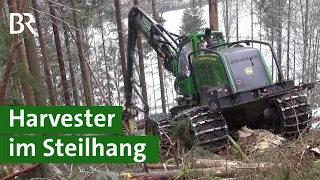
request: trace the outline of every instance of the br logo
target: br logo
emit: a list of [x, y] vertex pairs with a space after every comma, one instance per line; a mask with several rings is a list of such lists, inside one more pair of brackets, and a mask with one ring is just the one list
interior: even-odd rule
[[249, 75], [253, 74], [253, 68], [252, 67], [249, 67], [245, 68], [245, 72], [248, 76]]
[[[34, 16], [30, 13], [10, 13], [10, 34], [21, 34], [24, 30], [25, 27], [27, 27], [30, 31], [32, 34], [36, 34], [36, 33], [32, 26], [31, 27], [31, 23], [35, 23], [35, 21]], [[29, 19], [29, 21], [23, 23], [24, 17], [28, 17]], [[18, 19], [17, 22], [14, 21], [15, 17], [19, 18]], [[19, 25], [19, 28], [15, 28], [15, 24]]]

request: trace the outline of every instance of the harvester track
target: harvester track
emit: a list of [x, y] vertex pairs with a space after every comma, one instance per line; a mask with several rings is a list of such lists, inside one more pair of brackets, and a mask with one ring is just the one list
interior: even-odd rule
[[158, 135], [160, 139], [160, 154], [163, 155], [169, 151], [170, 149], [171, 143], [169, 138], [168, 140], [168, 138], [165, 133], [166, 133], [170, 130], [171, 124], [172, 119], [170, 114], [166, 114], [162, 113], [163, 114], [153, 114], [146, 117], [146, 123], [145, 121], [146, 126], [145, 129], [145, 133], [149, 135]]
[[290, 93], [292, 94], [287, 94], [275, 99], [274, 98], [273, 104], [275, 104], [278, 109], [279, 114], [280, 118], [280, 131], [283, 137], [287, 138], [288, 139], [296, 139], [302, 134], [308, 131], [310, 127], [310, 125], [312, 118], [312, 111], [309, 103], [306, 96], [304, 95], [300, 95], [296, 93]]
[[194, 144], [192, 145], [197, 145], [205, 149], [213, 152], [217, 152], [226, 147], [228, 143], [228, 127], [226, 121], [221, 113], [213, 112], [209, 112], [208, 108], [200, 107], [195, 107], [179, 112], [175, 117], [171, 118], [169, 114], [155, 114], [147, 116], [146, 121], [146, 134], [153, 135], [158, 135], [160, 138], [160, 147], [161, 155], [169, 154], [173, 153], [170, 148], [172, 145], [167, 135], [170, 137], [171, 123], [173, 121], [179, 121], [184, 119], [188, 119], [189, 123], [189, 127], [190, 135], [192, 140]]
[[196, 107], [181, 112], [172, 120], [174, 121], [183, 118], [187, 118], [190, 120], [191, 128], [190, 126], [191, 133], [194, 137], [195, 144], [203, 148], [204, 149], [209, 150], [213, 152], [217, 152], [224, 148], [228, 143], [228, 127], [226, 121], [221, 113], [215, 112], [209, 112], [208, 108], [202, 107]]

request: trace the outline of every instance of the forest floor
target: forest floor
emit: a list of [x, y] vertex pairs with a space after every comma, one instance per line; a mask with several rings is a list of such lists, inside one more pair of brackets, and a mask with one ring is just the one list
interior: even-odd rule
[[[106, 179], [110, 180], [125, 179], [235, 179], [258, 180], [264, 179], [269, 180], [288, 180], [286, 179], [308, 180], [319, 179], [320, 175], [320, 130], [313, 130], [301, 138], [294, 141], [287, 141], [266, 131], [245, 129], [244, 133], [237, 143], [245, 155], [241, 154], [237, 149], [232, 146], [218, 154], [214, 154], [197, 147], [184, 153], [180, 150], [181, 155], [176, 155], [175, 158], [167, 159], [165, 163], [154, 165], [149, 164], [144, 165], [103, 164], [56, 164], [42, 165], [26, 174], [21, 175], [15, 179], [74, 179], [78, 180], [93, 179]], [[22, 164], [18, 165], [1, 165], [0, 178], [31, 166], [33, 166], [29, 164]], [[149, 173], [145, 172], [147, 166]]]

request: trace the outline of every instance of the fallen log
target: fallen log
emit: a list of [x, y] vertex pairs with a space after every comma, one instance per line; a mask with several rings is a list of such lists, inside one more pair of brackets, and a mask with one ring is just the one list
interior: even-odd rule
[[243, 165], [243, 163], [239, 161], [220, 160], [200, 159], [193, 159], [192, 162], [193, 167], [200, 168], [205, 168], [222, 167], [238, 167]]
[[176, 165], [168, 164], [170, 165], [158, 164], [148, 164], [146, 165], [148, 169], [166, 169], [164, 168], [171, 169], [177, 169], [177, 166]]
[[203, 168], [222, 167], [227, 167], [239, 169], [255, 169], [272, 167], [278, 165], [282, 165], [280, 164], [276, 164], [267, 162], [259, 163], [244, 163], [239, 161], [221, 160], [200, 159], [199, 159], [195, 159], [191, 162], [193, 162], [193, 167], [199, 168]]
[[[244, 169], [253, 169], [266, 168], [270, 167], [275, 166], [275, 164], [266, 162], [260, 163], [245, 163], [238, 161], [224, 160], [220, 160], [200, 159], [193, 159], [191, 162], [191, 167], [194, 168], [216, 168], [223, 167], [227, 168]], [[147, 167], [150, 169], [156, 170], [157, 169], [166, 169], [164, 168], [170, 169], [172, 169], [170, 170], [178, 168], [174, 165], [170, 164], [165, 165], [161, 164], [147, 164]], [[276, 164], [279, 165], [281, 164]]]
[[8, 180], [14, 178], [15, 178], [15, 177], [28, 172], [42, 165], [40, 164], [34, 164], [34, 165], [28, 168], [24, 169], [20, 171], [7, 176], [2, 179], [3, 180]]
[[[122, 177], [127, 180], [150, 180], [148, 179], [164, 180], [171, 179], [177, 176], [185, 174], [180, 170], [170, 170], [168, 171], [155, 171], [147, 173], [125, 173], [121, 174]], [[230, 178], [234, 177], [236, 171], [232, 168], [227, 168], [223, 167], [225, 168], [215, 168], [195, 169], [190, 169], [188, 172], [188, 176], [192, 176], [193, 173], [196, 176], [208, 174], [210, 173], [212, 176], [224, 178]]]
[[[240, 166], [243, 164], [239, 161], [219, 160], [200, 159], [193, 159], [191, 162], [191, 166], [194, 168], [205, 168], [222, 167], [235, 167]], [[147, 167], [150, 169], [166, 169], [164, 168], [171, 169], [177, 169], [177, 167], [176, 165], [168, 164], [147, 164]]]

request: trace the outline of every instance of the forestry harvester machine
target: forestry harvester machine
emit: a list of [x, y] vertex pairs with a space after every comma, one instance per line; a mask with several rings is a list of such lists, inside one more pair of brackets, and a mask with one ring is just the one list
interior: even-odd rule
[[[244, 126], [256, 129], [267, 129], [288, 139], [293, 139], [308, 131], [310, 127], [312, 116], [311, 108], [303, 90], [314, 88], [314, 83], [295, 85], [293, 80], [285, 80], [282, 73], [272, 46], [266, 42], [251, 40], [243, 40], [235, 42], [225, 42], [222, 32], [209, 30], [210, 43], [205, 48], [201, 47], [208, 33], [196, 33], [185, 36], [180, 36], [169, 32], [161, 25], [136, 6], [134, 6], [129, 13], [128, 20], [128, 31], [126, 82], [125, 93], [126, 103], [123, 112], [124, 123], [127, 129], [131, 129], [138, 111], [145, 112], [150, 110], [145, 102], [144, 108], [138, 108], [132, 101], [133, 90], [144, 101], [136, 86], [138, 83], [133, 79], [135, 60], [134, 58], [138, 31], [142, 33], [150, 45], [162, 60], [164, 68], [175, 76], [174, 90], [181, 96], [176, 99], [178, 105], [171, 108], [169, 114], [153, 114], [145, 117], [145, 131], [147, 135], [156, 135], [160, 137], [161, 149], [167, 149], [170, 145], [170, 138], [166, 135], [172, 126], [171, 122], [187, 119], [191, 134], [196, 145], [215, 152], [225, 147], [228, 143], [228, 136]], [[278, 82], [274, 82], [264, 58], [259, 49], [253, 48], [252, 43], [268, 46], [277, 69]]]

